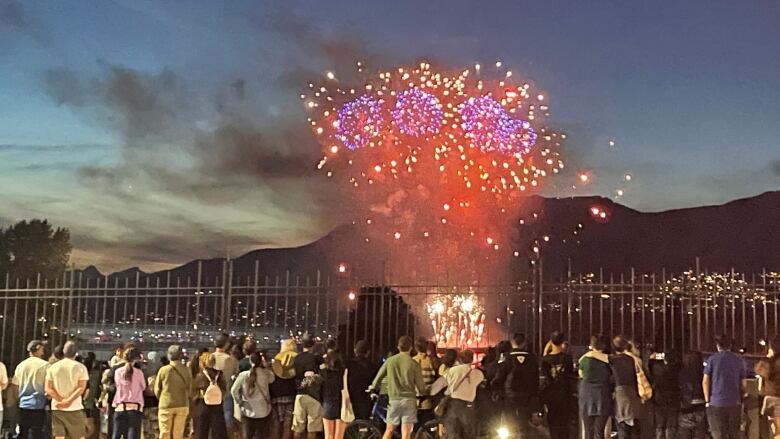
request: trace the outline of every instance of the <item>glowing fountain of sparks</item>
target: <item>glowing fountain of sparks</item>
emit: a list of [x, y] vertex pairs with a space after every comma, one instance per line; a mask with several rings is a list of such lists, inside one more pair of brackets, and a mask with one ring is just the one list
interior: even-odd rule
[[441, 346], [453, 347], [463, 349], [469, 347], [474, 347], [482, 345], [485, 328], [485, 312], [480, 298], [471, 292], [467, 294], [438, 294], [430, 297], [426, 305], [429, 318], [433, 329], [435, 341]]

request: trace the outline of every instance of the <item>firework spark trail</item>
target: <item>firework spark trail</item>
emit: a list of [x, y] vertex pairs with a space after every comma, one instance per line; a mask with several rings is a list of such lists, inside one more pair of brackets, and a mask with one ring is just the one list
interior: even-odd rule
[[[496, 69], [477, 66], [453, 73], [439, 70], [425, 61], [416, 66], [396, 68], [368, 76], [363, 84], [342, 84], [335, 73], [329, 71], [320, 82], [309, 84], [309, 92], [300, 96], [309, 112], [309, 123], [325, 154], [317, 167], [345, 188], [344, 210], [349, 212], [363, 240], [396, 245], [397, 251], [388, 263], [394, 272], [419, 276], [425, 274], [458, 273], [472, 280], [478, 272], [484, 277], [493, 276], [488, 266], [507, 262], [507, 256], [519, 254], [512, 246], [522, 196], [540, 188], [546, 178], [558, 173], [563, 166], [557, 151], [564, 136], [549, 129], [542, 120], [549, 114], [545, 96], [496, 62]], [[366, 68], [358, 62], [359, 73]]]

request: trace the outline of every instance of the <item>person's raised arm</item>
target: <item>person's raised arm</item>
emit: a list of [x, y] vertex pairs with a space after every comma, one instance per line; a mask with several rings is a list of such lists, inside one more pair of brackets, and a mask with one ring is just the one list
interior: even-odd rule
[[387, 360], [380, 368], [375, 377], [371, 385], [372, 390], [373, 389], [378, 389], [381, 384], [382, 380], [386, 377], [387, 373]]

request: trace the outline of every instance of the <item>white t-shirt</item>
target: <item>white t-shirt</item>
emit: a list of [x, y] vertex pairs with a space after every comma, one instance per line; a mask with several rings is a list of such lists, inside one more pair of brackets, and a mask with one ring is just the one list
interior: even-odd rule
[[[0, 390], [4, 390], [7, 388], [9, 381], [8, 379], [6, 365], [5, 367], [4, 363], [0, 362]], [[0, 404], [0, 412], [4, 411], [3, 410], [2, 404]]]
[[[84, 365], [72, 359], [66, 358], [55, 363], [48, 368], [46, 375], [46, 381], [52, 381], [52, 387], [56, 390], [58, 394], [64, 398], [69, 396], [79, 387], [79, 381], [89, 381], [88, 371]], [[84, 409], [81, 396], [66, 408], [56, 408], [57, 402], [52, 399], [52, 410], [69, 411], [76, 411]]]
[[46, 399], [44, 393], [44, 382], [49, 363], [43, 359], [33, 356], [31, 356], [26, 359], [17, 365], [12, 381], [13, 384], [19, 387], [19, 408], [31, 410], [43, 410], [46, 404]]
[[[452, 398], [469, 402], [473, 402], [476, 396], [477, 387], [484, 381], [484, 374], [478, 369], [472, 369], [470, 364], [455, 365], [446, 371], [445, 378], [448, 384], [448, 392]], [[467, 378], [465, 374], [469, 374]]]

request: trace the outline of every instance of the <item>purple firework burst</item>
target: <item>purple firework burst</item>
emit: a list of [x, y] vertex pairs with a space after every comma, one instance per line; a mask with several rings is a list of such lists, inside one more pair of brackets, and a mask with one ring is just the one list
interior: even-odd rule
[[439, 132], [444, 117], [442, 106], [437, 97], [418, 88], [413, 88], [399, 93], [394, 109], [392, 111], [393, 118], [399, 130], [404, 134], [411, 136], [422, 136], [428, 134], [435, 134]]
[[348, 149], [353, 150], [364, 147], [369, 143], [371, 139], [379, 136], [384, 126], [385, 121], [382, 112], [382, 106], [380, 101], [371, 97], [366, 95], [362, 95], [354, 100], [344, 104], [338, 113], [338, 128], [336, 137], [343, 142]]

